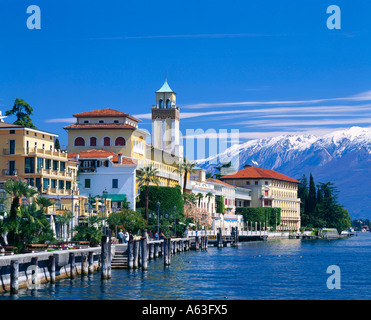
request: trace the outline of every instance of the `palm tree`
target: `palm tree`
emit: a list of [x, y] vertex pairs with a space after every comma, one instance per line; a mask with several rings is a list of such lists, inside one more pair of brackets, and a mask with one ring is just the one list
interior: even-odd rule
[[197, 196], [198, 202], [198, 206], [200, 209], [200, 205], [201, 201], [204, 197], [202, 193], [197, 193], [196, 198]]
[[145, 212], [145, 217], [148, 225], [148, 214], [149, 192], [149, 186], [151, 183], [157, 185], [159, 185], [160, 182], [158, 176], [159, 173], [157, 168], [155, 168], [151, 165], [145, 167], [138, 170], [137, 174], [137, 178], [138, 186], [140, 187], [145, 186], [145, 197], [146, 201]]
[[13, 198], [10, 213], [10, 217], [11, 219], [15, 219], [19, 213], [20, 203], [20, 199], [23, 197], [29, 198], [37, 194], [37, 190], [31, 187], [26, 183], [21, 180], [15, 180], [11, 179], [6, 181], [3, 188], [7, 193], [12, 195]]
[[183, 180], [183, 196], [186, 192], [186, 186], [188, 178], [188, 174], [192, 174], [195, 173], [196, 169], [196, 164], [193, 162], [189, 161], [185, 158], [184, 157], [183, 162], [178, 163], [176, 168], [177, 169], [173, 170], [181, 175], [185, 174], [184, 175]]
[[45, 209], [53, 205], [54, 205], [54, 201], [53, 201], [50, 199], [45, 197], [41, 197], [39, 195], [36, 199], [36, 202], [40, 207], [45, 214], [46, 212], [46, 210]]
[[195, 194], [193, 193], [188, 193], [187, 195], [187, 193], [183, 195], [184, 197], [184, 203], [186, 204], [195, 205], [197, 203], [197, 199]]
[[207, 197], [208, 201], [208, 211], [210, 207], [210, 205], [211, 198], [215, 197], [214, 196], [211, 192], [208, 192], [205, 196], [206, 199]]

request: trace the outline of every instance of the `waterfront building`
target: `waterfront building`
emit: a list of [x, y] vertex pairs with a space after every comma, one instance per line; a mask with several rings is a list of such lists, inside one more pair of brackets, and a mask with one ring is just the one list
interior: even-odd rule
[[[146, 166], [152, 166], [157, 169], [160, 186], [167, 186], [174, 187], [182, 182], [182, 176], [174, 171], [177, 164], [182, 158], [182, 148], [179, 144], [179, 109], [176, 105], [176, 95], [165, 81], [161, 89], [156, 92], [156, 105], [152, 107], [152, 141], [152, 145], [146, 142], [149, 132], [139, 127], [140, 120], [133, 116], [123, 112], [109, 108], [90, 111], [74, 114], [77, 123], [64, 127], [68, 132], [68, 151], [72, 154], [71, 158], [78, 157], [80, 178], [80, 192], [85, 195], [102, 194], [105, 188], [108, 192], [108, 198], [114, 203], [120, 203], [124, 198], [131, 203], [131, 208], [135, 209], [135, 199], [140, 191], [136, 182], [136, 171]], [[136, 188], [133, 193], [133, 184]], [[116, 159], [122, 159], [121, 163]]]
[[275, 171], [264, 169], [249, 165], [245, 165], [243, 169], [232, 174], [226, 175], [221, 177], [221, 180], [232, 185], [251, 190], [251, 207], [268, 207], [281, 208], [281, 222], [280, 229], [287, 230], [299, 231], [301, 223], [300, 222], [300, 198], [298, 198], [298, 187], [299, 181]]
[[4, 122], [2, 115], [0, 123], [0, 184], [4, 184], [9, 179], [21, 179], [38, 190], [39, 195], [57, 200], [59, 204], [48, 208], [46, 213], [50, 215], [59, 214], [66, 211], [71, 211], [76, 218], [75, 223], [78, 215], [77, 208], [83, 206], [86, 198], [79, 195], [76, 183], [78, 163], [68, 158], [67, 152], [59, 150], [55, 150], [55, 140], [59, 135], [48, 132], [19, 125]]

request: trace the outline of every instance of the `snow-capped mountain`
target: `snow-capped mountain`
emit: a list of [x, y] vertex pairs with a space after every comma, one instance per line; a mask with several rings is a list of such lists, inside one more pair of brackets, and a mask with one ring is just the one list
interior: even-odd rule
[[295, 178], [300, 178], [304, 173], [308, 178], [311, 172], [316, 183], [329, 181], [334, 182], [340, 191], [339, 202], [348, 209], [352, 218], [359, 217], [371, 217], [371, 207], [369, 203], [371, 186], [371, 130], [367, 128], [353, 127], [346, 130], [333, 132], [323, 136], [317, 136], [309, 134], [299, 135], [283, 135], [277, 137], [253, 140], [239, 145], [233, 145], [224, 152], [196, 162], [197, 164], [211, 172], [215, 172], [213, 166], [231, 161], [234, 169], [239, 170], [246, 164], [252, 164], [259, 167], [274, 170]]

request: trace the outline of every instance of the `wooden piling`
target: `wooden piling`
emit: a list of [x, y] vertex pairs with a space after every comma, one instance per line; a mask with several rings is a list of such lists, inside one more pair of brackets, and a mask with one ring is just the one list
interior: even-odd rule
[[171, 261], [171, 238], [164, 238], [164, 265], [170, 265]]
[[33, 257], [31, 260], [31, 265], [35, 267], [32, 269], [31, 280], [33, 285], [36, 285], [38, 282], [38, 257]]
[[112, 234], [111, 230], [109, 230], [108, 237], [108, 252], [107, 269], [107, 278], [110, 279], [111, 279], [111, 269], [112, 253], [112, 249], [111, 232]]
[[101, 257], [101, 261], [102, 265], [101, 270], [101, 279], [104, 280], [108, 279], [108, 264], [109, 252], [108, 254], [109, 246], [109, 240], [108, 236], [104, 235], [102, 236]]
[[134, 240], [133, 251], [134, 253], [133, 268], [136, 269], [138, 268], [139, 250], [139, 242], [138, 240]]
[[18, 282], [19, 276], [19, 261], [17, 260], [13, 260], [11, 261], [10, 278], [10, 293], [13, 294], [17, 294], [19, 289], [19, 280]]
[[147, 233], [145, 230], [142, 234], [141, 241], [141, 260], [142, 270], [146, 270], [148, 269], [147, 254]]
[[51, 255], [49, 258], [49, 263], [48, 267], [50, 276], [50, 282], [51, 284], [55, 284], [55, 261], [56, 257], [55, 255]]
[[154, 258], [158, 258], [159, 254], [159, 246], [160, 244], [156, 242], [154, 245]]
[[133, 269], [134, 263], [134, 241], [132, 240], [128, 242], [128, 265], [129, 269]]
[[70, 270], [70, 279], [75, 279], [76, 275], [76, 268], [75, 259], [75, 255], [72, 251], [71, 253], [69, 253]]
[[81, 254], [81, 275], [83, 276], [87, 276], [89, 274], [88, 265], [87, 256], [83, 251]]
[[94, 272], [94, 254], [93, 252], [89, 252], [88, 257], [88, 274], [93, 274]]
[[220, 227], [219, 230], [217, 234], [217, 246], [218, 248], [222, 248], [223, 247], [222, 236], [222, 232]]
[[149, 244], [149, 259], [152, 260], [154, 259], [154, 243], [150, 243], [152, 244]]

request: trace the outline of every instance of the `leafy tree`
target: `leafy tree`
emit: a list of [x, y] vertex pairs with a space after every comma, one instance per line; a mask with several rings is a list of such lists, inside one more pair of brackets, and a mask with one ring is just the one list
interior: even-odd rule
[[44, 197], [38, 196], [35, 201], [40, 207], [40, 208], [44, 213], [46, 212], [46, 208], [50, 207], [50, 206], [54, 205], [54, 201], [48, 198]]
[[29, 128], [36, 129], [36, 128], [32, 122], [30, 115], [32, 115], [33, 109], [31, 106], [22, 99], [17, 98], [15, 101], [13, 106], [11, 110], [6, 111], [5, 115], [7, 116], [11, 115], [15, 115], [17, 119], [14, 123], [15, 124], [24, 126]]
[[147, 224], [145, 219], [142, 217], [141, 213], [134, 211], [130, 209], [123, 209], [116, 213], [111, 213], [107, 220], [108, 224], [111, 229], [115, 229], [115, 227], [119, 225], [122, 226], [128, 231], [136, 234], [138, 230], [142, 230], [146, 228]]
[[137, 179], [139, 188], [140, 187], [144, 186], [145, 188], [145, 197], [146, 201], [145, 208], [145, 217], [148, 225], [148, 211], [149, 193], [148, 195], [149, 189], [149, 185], [152, 183], [158, 185], [160, 182], [158, 176], [158, 170], [151, 165], [140, 169], [137, 173]]
[[72, 238], [72, 240], [77, 241], [89, 241], [93, 243], [98, 244], [101, 240], [103, 233], [102, 228], [103, 230], [103, 218], [98, 216], [91, 216], [87, 218], [87, 223], [76, 225], [73, 229], [73, 231], [77, 232]]

